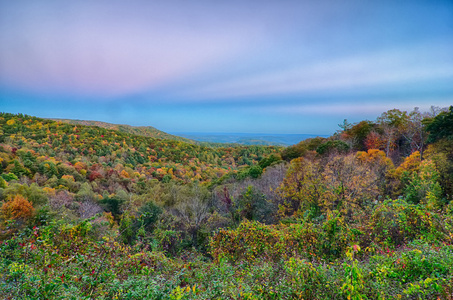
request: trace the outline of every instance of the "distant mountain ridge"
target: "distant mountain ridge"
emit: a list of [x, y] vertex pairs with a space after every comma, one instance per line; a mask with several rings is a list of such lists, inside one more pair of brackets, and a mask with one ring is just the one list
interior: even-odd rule
[[209, 133], [189, 132], [185, 133], [181, 132], [173, 132], [173, 134], [197, 141], [203, 143], [221, 143], [245, 145], [261, 145], [284, 146], [294, 145], [305, 139], [317, 137], [327, 137], [327, 135], [305, 134], [274, 134], [252, 133]]
[[114, 130], [121, 132], [126, 133], [148, 137], [159, 138], [157, 139], [173, 140], [180, 141], [192, 144], [196, 144], [197, 142], [193, 140], [187, 138], [174, 135], [161, 131], [151, 126], [135, 126], [120, 124], [116, 124], [98, 121], [85, 120], [67, 119], [62, 119], [52, 118], [49, 120], [59, 121], [70, 124], [75, 125], [97, 126], [102, 128]]
[[67, 119], [49, 118], [50, 120], [63, 122], [74, 125], [97, 126], [103, 128], [130, 134], [161, 139], [168, 140], [173, 140], [213, 147], [219, 147], [241, 145], [287, 146], [296, 144], [305, 139], [317, 137], [327, 137], [327, 135], [303, 134], [274, 134], [252, 133], [213, 133], [191, 132], [177, 132], [167, 133], [150, 126], [134, 126], [122, 124], [116, 124], [99, 121], [71, 119]]

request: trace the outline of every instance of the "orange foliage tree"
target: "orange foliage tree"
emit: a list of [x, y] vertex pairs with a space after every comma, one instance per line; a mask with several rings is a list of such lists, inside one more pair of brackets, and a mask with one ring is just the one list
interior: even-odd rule
[[30, 219], [34, 213], [34, 209], [32, 205], [26, 198], [21, 195], [15, 195], [2, 205], [1, 210], [3, 218], [7, 220], [20, 220], [24, 221]]
[[[364, 142], [365, 144], [366, 149], [385, 149], [386, 143], [386, 142], [380, 134], [374, 131], [371, 131], [367, 136]], [[394, 145], [390, 147], [394, 148]]]

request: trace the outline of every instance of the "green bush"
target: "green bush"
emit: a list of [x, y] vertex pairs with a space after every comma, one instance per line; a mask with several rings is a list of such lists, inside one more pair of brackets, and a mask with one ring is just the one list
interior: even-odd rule
[[403, 200], [387, 200], [376, 207], [371, 216], [368, 226], [373, 241], [377, 244], [386, 247], [398, 247], [418, 238], [423, 238], [431, 242], [442, 241], [448, 237], [447, 232], [441, 218], [437, 213], [425, 210], [422, 206], [410, 204]]

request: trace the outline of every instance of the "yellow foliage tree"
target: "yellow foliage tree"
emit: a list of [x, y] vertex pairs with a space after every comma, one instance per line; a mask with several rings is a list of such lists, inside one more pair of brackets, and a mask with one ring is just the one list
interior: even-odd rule
[[120, 177], [126, 178], [130, 178], [130, 177], [129, 173], [125, 170], [122, 170], [120, 174], [122, 176]]
[[63, 175], [62, 178], [63, 179], [67, 181], [73, 182], [75, 181], [73, 176], [71, 175]]
[[357, 152], [356, 157], [361, 163], [373, 173], [377, 174], [377, 181], [376, 183], [382, 195], [389, 195], [394, 188], [395, 183], [394, 177], [395, 171], [395, 167], [391, 159], [387, 157], [384, 151], [376, 149], [370, 149], [366, 152], [362, 151]]
[[81, 162], [77, 162], [74, 164], [74, 168], [79, 172], [81, 172], [83, 170], [87, 168], [86, 164]]
[[322, 197], [326, 188], [324, 184], [319, 164], [301, 157], [293, 160], [292, 161], [286, 176], [278, 190], [279, 195], [286, 201], [280, 206], [279, 212], [281, 216], [290, 216], [296, 213], [300, 210], [313, 209], [314, 214], [318, 214], [321, 207]]
[[393, 168], [393, 164], [391, 160], [386, 156], [385, 152], [378, 149], [370, 149], [367, 151], [358, 151], [356, 155], [356, 156], [360, 161], [370, 163], [380, 163], [386, 165]]
[[404, 171], [415, 172], [413, 171], [418, 171], [421, 163], [421, 156], [419, 151], [414, 151], [410, 156], [405, 158], [404, 162], [396, 169], [396, 175], [401, 176]]
[[324, 183], [327, 188], [323, 196], [325, 207], [332, 210], [339, 209], [349, 214], [353, 211], [358, 211], [363, 208], [366, 201], [372, 201], [376, 199], [379, 194], [378, 181], [378, 174], [366, 164], [361, 163], [353, 154], [346, 156], [337, 156], [332, 158], [326, 165], [323, 171], [324, 179]]
[[364, 162], [354, 154], [346, 156], [339, 155], [330, 158], [326, 164], [323, 164], [319, 161], [313, 161], [302, 158], [297, 158], [292, 161], [286, 176], [278, 190], [278, 192], [284, 200], [283, 205], [280, 205], [279, 213], [283, 216], [297, 215], [309, 211], [310, 215], [314, 216], [331, 211], [337, 210], [344, 214], [352, 215], [354, 212], [360, 214], [366, 204], [376, 200], [381, 193], [379, 186], [380, 177], [378, 168], [374, 168], [369, 162]]

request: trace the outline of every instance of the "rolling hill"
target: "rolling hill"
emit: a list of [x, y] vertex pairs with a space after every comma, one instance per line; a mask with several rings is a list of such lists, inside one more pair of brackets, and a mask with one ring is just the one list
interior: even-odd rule
[[151, 126], [135, 126], [120, 124], [114, 124], [105, 122], [97, 121], [83, 120], [63, 119], [59, 119], [53, 118], [50, 120], [59, 121], [74, 125], [97, 126], [102, 128], [119, 131], [125, 133], [137, 135], [141, 136], [150, 137], [167, 140], [173, 140], [180, 141], [192, 144], [196, 144], [197, 142], [193, 140], [186, 138], [169, 134], [165, 132], [159, 130]]

